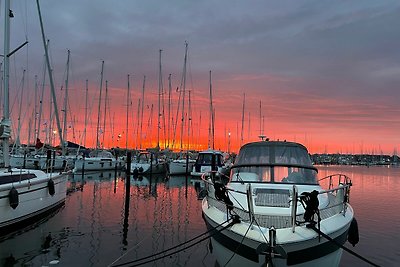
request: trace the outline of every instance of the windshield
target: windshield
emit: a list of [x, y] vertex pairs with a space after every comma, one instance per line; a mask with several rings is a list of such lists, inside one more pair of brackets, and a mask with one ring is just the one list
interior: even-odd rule
[[[196, 162], [197, 165], [211, 166], [212, 164], [212, 162], [213, 154], [208, 153], [203, 153], [199, 154], [197, 159]], [[215, 155], [216, 163], [217, 166], [222, 166], [222, 160], [223, 162], [222, 155], [218, 154], [214, 154]]]
[[317, 173], [315, 170], [311, 169], [296, 167], [269, 166], [268, 166], [248, 166], [244, 167], [233, 168], [231, 172], [231, 181], [236, 181], [243, 182], [241, 181], [252, 182], [266, 182], [279, 183], [302, 184], [318, 184], [317, 179]]
[[262, 142], [250, 143], [242, 147], [237, 157], [231, 172], [231, 177], [232, 181], [241, 181], [243, 180], [259, 182], [288, 183], [317, 184], [317, 170], [312, 164], [310, 157], [306, 148], [300, 144], [289, 142]]
[[312, 166], [312, 162], [306, 149], [302, 147], [298, 146], [274, 146], [250, 145], [246, 147], [242, 147], [238, 156], [236, 159], [235, 164], [241, 165], [244, 164], [253, 164], [257, 165], [262, 164], [292, 164], [299, 165]]

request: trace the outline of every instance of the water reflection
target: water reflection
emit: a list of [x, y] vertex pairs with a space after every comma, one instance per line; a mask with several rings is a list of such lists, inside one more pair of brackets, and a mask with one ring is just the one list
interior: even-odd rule
[[[400, 226], [400, 204], [396, 197], [400, 189], [400, 168], [393, 166], [374, 166], [370, 167], [354, 166], [325, 166], [319, 168], [319, 177], [325, 176], [329, 173], [343, 173], [349, 176], [352, 180], [353, 185], [351, 189], [350, 198], [350, 203], [354, 209], [358, 223], [360, 235], [360, 243], [353, 250], [366, 257], [381, 266], [396, 266], [400, 259], [400, 255], [398, 249], [400, 235], [398, 230]], [[344, 252], [340, 266], [363, 266], [363, 262]]]

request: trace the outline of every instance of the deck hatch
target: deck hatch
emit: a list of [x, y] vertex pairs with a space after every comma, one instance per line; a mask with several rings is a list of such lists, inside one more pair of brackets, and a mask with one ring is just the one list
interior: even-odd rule
[[289, 199], [290, 201], [290, 191], [285, 189], [271, 189], [261, 188], [257, 188], [252, 191], [256, 194], [255, 195], [254, 201], [256, 206], [278, 207], [282, 207], [289, 208], [290, 206]]

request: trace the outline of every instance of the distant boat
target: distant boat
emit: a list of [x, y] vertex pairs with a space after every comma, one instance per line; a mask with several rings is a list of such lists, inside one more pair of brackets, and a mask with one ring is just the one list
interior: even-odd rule
[[131, 170], [133, 173], [142, 174], [148, 174], [150, 173], [155, 174], [159, 174], [166, 173], [166, 166], [167, 164], [165, 160], [160, 158], [158, 154], [159, 153], [155, 153], [146, 151], [142, 151], [136, 156], [135, 156], [131, 163]]
[[78, 172], [84, 170], [92, 171], [93, 170], [112, 170], [119, 169], [123, 168], [125, 163], [120, 159], [118, 159], [110, 152], [106, 150], [95, 150], [90, 152], [88, 157], [83, 156], [79, 156], [75, 161], [74, 172]]
[[58, 156], [58, 155], [54, 158], [48, 159], [46, 155], [31, 155], [27, 156], [15, 154], [10, 157], [10, 165], [14, 168], [38, 169], [43, 170], [65, 170], [73, 168], [73, 158], [65, 156]]
[[[10, 17], [13, 16], [10, 7], [10, 0], [6, 0], [4, 8], [5, 12], [4, 55], [4, 74], [3, 78], [4, 86], [4, 108], [3, 119], [0, 124], [0, 134], [3, 144], [3, 152], [5, 168], [0, 169], [0, 237], [30, 225], [41, 220], [46, 214], [50, 214], [57, 210], [64, 205], [66, 196], [66, 189], [67, 177], [66, 173], [46, 173], [40, 170], [16, 169], [12, 169], [9, 165], [9, 139], [11, 132], [11, 123], [9, 113], [9, 72], [10, 38], [9, 34], [10, 22]], [[42, 27], [39, 4], [38, 3], [39, 16]], [[43, 26], [42, 28], [42, 34], [44, 39]]]
[[52, 148], [48, 148], [47, 150], [41, 150], [39, 151], [23, 147], [24, 151], [18, 151], [10, 156], [10, 166], [13, 168], [19, 168], [30, 169], [43, 170], [47, 172], [56, 171], [54, 170], [62, 171], [69, 170], [73, 169], [74, 163], [76, 156], [68, 155], [60, 155], [59, 151], [52, 150]]
[[170, 161], [169, 164], [169, 168], [168, 170], [170, 175], [175, 175], [190, 174], [190, 173], [193, 169], [193, 167], [196, 162], [196, 160], [192, 158], [194, 156], [190, 154], [192, 153], [186, 152], [181, 152], [183, 153], [179, 153], [179, 157], [176, 159]]
[[[225, 164], [224, 159], [224, 155], [221, 151], [209, 149], [204, 151], [199, 152], [191, 173], [192, 176], [201, 176], [204, 174], [208, 174], [213, 171], [218, 174], [225, 174], [229, 171], [229, 166]], [[213, 160], [214, 158], [214, 163], [215, 169], [213, 170], [212, 169], [213, 164]]]
[[[212, 247], [219, 266], [339, 266], [342, 250], [337, 244], [343, 245], [347, 239], [354, 244], [358, 242], [358, 231], [355, 225], [353, 208], [348, 203], [351, 181], [346, 175], [333, 175], [317, 180], [317, 170], [312, 164], [307, 149], [299, 143], [272, 141], [263, 141], [246, 144], [242, 146], [231, 170], [229, 182], [225, 184], [211, 177], [203, 178], [208, 192], [202, 202], [203, 217], [208, 229], [212, 231]], [[328, 185], [326, 189], [321, 188], [319, 181]]]

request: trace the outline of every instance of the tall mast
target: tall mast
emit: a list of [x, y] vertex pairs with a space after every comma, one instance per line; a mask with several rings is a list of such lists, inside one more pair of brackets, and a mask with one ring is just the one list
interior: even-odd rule
[[[148, 121], [148, 127], [149, 131], [146, 135], [150, 137], [150, 140], [153, 140], [153, 112], [154, 105], [152, 104], [151, 104], [149, 120]], [[150, 143], [151, 145], [153, 144], [151, 143]]]
[[127, 78], [127, 105], [126, 122], [126, 151], [128, 148], [128, 134], [129, 130], [128, 126], [129, 120], [129, 113], [130, 97], [130, 76], [128, 73]]
[[[106, 123], [107, 109], [108, 93], [108, 82], [106, 79], [106, 88], [104, 104], [104, 112], [103, 129], [103, 137], [102, 148], [104, 148], [105, 143], [106, 127]], [[111, 136], [113, 136], [112, 134]]]
[[185, 51], [184, 64], [182, 80], [182, 108], [181, 127], [180, 144], [180, 148], [182, 151], [183, 147], [183, 130], [185, 122], [185, 116], [184, 118], [185, 110], [185, 102], [186, 84], [186, 80], [187, 64], [188, 48], [188, 44], [185, 40]]
[[140, 123], [140, 130], [139, 147], [141, 150], [142, 146], [142, 139], [143, 131], [142, 133], [143, 125], [143, 121], [144, 105], [145, 101], [144, 103], [145, 86], [146, 77], [145, 74], [143, 79], [142, 96], [141, 106]]
[[200, 109], [199, 116], [199, 120], [198, 129], [198, 133], [197, 144], [198, 144], [197, 148], [198, 150], [201, 146], [200, 145], [200, 132], [201, 134], [200, 130], [202, 126], [202, 114]]
[[[135, 146], [136, 150], [138, 147], [139, 134], [140, 136], [139, 127], [139, 122], [137, 119], [138, 123], [136, 129], [136, 139]], [[141, 99], [139, 98], [138, 97], [137, 113], [136, 113], [138, 117], [138, 119], [139, 119], [141, 107]]]
[[100, 122], [100, 110], [101, 106], [102, 88], [103, 79], [104, 63], [104, 59], [102, 62], [101, 71], [100, 88], [99, 96], [98, 107], [98, 115], [97, 122], [96, 139], [96, 149], [100, 148], [99, 147], [99, 140]]
[[[165, 107], [165, 96], [164, 87], [162, 84], [162, 110], [163, 126], [162, 125], [163, 129], [164, 147], [165, 149], [167, 146], [167, 129], [166, 124]], [[162, 83], [163, 85], [163, 80]]]
[[160, 103], [161, 97], [161, 93], [162, 81], [161, 73], [162, 69], [161, 62], [161, 57], [162, 51], [160, 48], [159, 53], [159, 75], [158, 94], [158, 114], [157, 119], [158, 117], [157, 124], [157, 148], [160, 148], [160, 129], [161, 127], [160, 122], [161, 110], [160, 112], [161, 106], [161, 101]]
[[169, 84], [168, 93], [168, 138], [167, 136], [168, 142], [168, 148], [170, 144], [170, 140], [171, 122], [171, 95], [172, 89], [171, 78], [171, 74], [169, 74], [168, 79], [168, 86]]
[[23, 102], [24, 85], [25, 77], [26, 70], [24, 68], [23, 72], [21, 84], [21, 92], [20, 99], [18, 117], [18, 125], [16, 143], [18, 145], [22, 144], [21, 143], [20, 139], [21, 129], [21, 118]]
[[27, 145], [30, 145], [31, 144], [30, 140], [31, 142], [31, 138], [32, 122], [32, 118], [29, 118], [29, 120], [28, 127], [29, 125], [28, 134], [28, 138]]
[[35, 137], [34, 142], [36, 142], [37, 132], [36, 133], [37, 127], [37, 113], [38, 115], [37, 108], [37, 102], [38, 86], [37, 75], [35, 75], [35, 83], [34, 100], [34, 139]]
[[259, 138], [262, 140], [263, 140], [267, 137], [264, 134], [264, 116], [262, 116], [262, 112], [261, 101], [260, 99], [259, 108], [259, 112], [260, 126], [259, 124], [260, 130], [259, 128], [260, 132]]
[[41, 128], [41, 122], [43, 107], [44, 92], [45, 86], [46, 69], [46, 65], [44, 65], [43, 76], [43, 78], [41, 86], [41, 90], [40, 103], [39, 110], [38, 121], [37, 134], [36, 139], [38, 139], [40, 138]]
[[241, 133], [240, 142], [240, 146], [242, 146], [244, 139], [244, 127], [245, 111], [245, 93], [243, 93], [243, 99], [242, 112]]
[[261, 105], [261, 101], [260, 99], [259, 106], [259, 117], [260, 121], [259, 122], [259, 126], [260, 136], [263, 134], [262, 129], [262, 110]]
[[189, 93], [188, 98], [189, 98], [188, 101], [188, 141], [187, 150], [191, 149], [190, 148], [190, 142], [192, 135], [191, 137], [192, 124], [191, 101], [191, 90], [189, 90], [188, 93]]
[[52, 70], [50, 65], [50, 61], [47, 48], [44, 31], [43, 25], [40, 8], [39, 1], [40, 0], [36, 0], [40, 23], [42, 35], [42, 39], [45, 51], [46, 61], [47, 67], [49, 74], [49, 76], [51, 91], [54, 107], [55, 113], [58, 132], [62, 149], [63, 156], [65, 153], [65, 144], [64, 144], [61, 132], [61, 126], [58, 111], [57, 99], [56, 98], [54, 83], [52, 74]]
[[213, 105], [212, 86], [212, 73], [210, 69], [209, 74], [209, 87], [210, 105], [210, 111], [209, 130], [209, 142], [208, 147], [214, 149], [214, 110]]
[[63, 138], [67, 143], [67, 115], [68, 97], [68, 89], [69, 73], [70, 55], [70, 50], [68, 50], [67, 53], [68, 53], [67, 60], [67, 69], [65, 85], [65, 89], [64, 108], [64, 119], [63, 134]]
[[4, 104], [3, 117], [1, 123], [1, 129], [2, 127], [1, 136], [3, 147], [4, 164], [7, 169], [9, 166], [9, 139], [11, 132], [11, 127], [10, 129], [11, 124], [9, 110], [9, 58], [10, 36], [10, 17], [12, 17], [12, 12], [10, 9], [10, 0], [5, 0], [5, 6], [4, 8], [5, 12], [4, 35], [4, 56], [3, 77], [4, 87], [3, 85], [4, 91], [4, 101], [3, 106]]
[[88, 111], [88, 80], [86, 80], [85, 93], [85, 114], [84, 131], [84, 147], [86, 147], [86, 137], [87, 127], [88, 113], [87, 115]]

